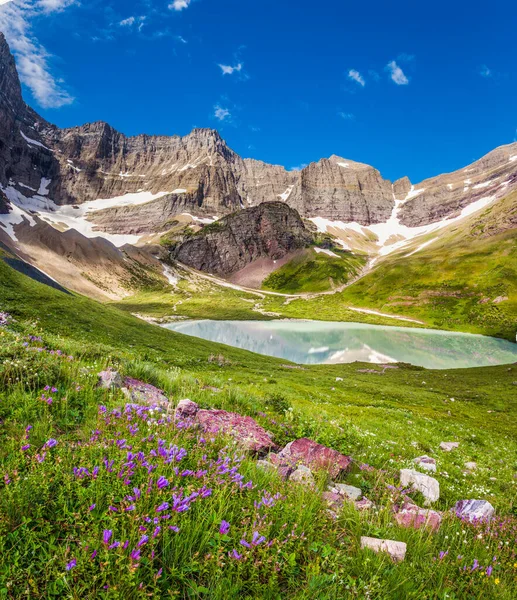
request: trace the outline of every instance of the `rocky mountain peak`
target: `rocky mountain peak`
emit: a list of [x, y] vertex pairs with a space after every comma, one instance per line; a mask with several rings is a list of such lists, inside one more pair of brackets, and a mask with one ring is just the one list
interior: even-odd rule
[[24, 103], [22, 97], [21, 87], [14, 58], [11, 52], [4, 34], [0, 32], [0, 110], [8, 110], [17, 115], [24, 107]]

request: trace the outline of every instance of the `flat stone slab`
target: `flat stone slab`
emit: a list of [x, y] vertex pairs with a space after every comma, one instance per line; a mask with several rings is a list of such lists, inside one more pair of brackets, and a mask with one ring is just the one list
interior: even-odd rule
[[361, 539], [361, 549], [370, 549], [377, 553], [386, 553], [396, 562], [402, 562], [405, 558], [407, 547], [406, 543], [392, 540], [381, 539], [363, 536]]
[[440, 489], [439, 482], [435, 479], [427, 475], [425, 475], [417, 471], [409, 469], [402, 469], [400, 472], [400, 481], [402, 486], [409, 486], [415, 490], [421, 492], [428, 502], [434, 502], [438, 500], [440, 496]]

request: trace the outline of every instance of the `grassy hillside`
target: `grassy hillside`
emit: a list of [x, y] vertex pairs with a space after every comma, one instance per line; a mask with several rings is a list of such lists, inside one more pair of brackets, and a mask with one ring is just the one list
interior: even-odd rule
[[333, 249], [334, 256], [327, 255], [323, 252], [318, 253], [312, 248], [304, 251], [267, 277], [262, 286], [263, 289], [292, 294], [311, 292], [322, 292], [331, 290], [344, 284], [357, 275], [366, 262], [364, 257]]
[[[308, 598], [416, 598], [514, 598], [517, 592], [516, 519], [517, 424], [507, 417], [516, 411], [517, 366], [447, 372], [400, 366], [381, 375], [358, 372], [359, 365], [327, 365], [298, 368], [281, 361], [178, 335], [145, 323], [113, 308], [33, 282], [0, 261], [0, 307], [16, 319], [0, 326], [0, 596], [7, 598]], [[96, 373], [107, 366], [162, 387], [173, 403], [188, 396], [203, 406], [228, 409], [251, 416], [273, 433], [279, 446], [304, 435], [353, 456], [356, 462], [345, 481], [359, 487], [377, 506], [376, 512], [360, 513], [347, 505], [334, 521], [328, 514], [319, 493], [327, 483], [322, 475], [315, 490], [283, 482], [274, 474], [258, 470], [250, 456], [241, 459], [229, 440], [214, 436], [203, 440], [195, 430], [181, 430], [143, 410], [112, 411], [127, 402], [121, 393], [97, 389]], [[447, 513], [439, 533], [402, 529], [392, 521], [392, 506], [400, 497], [398, 469], [411, 466], [414, 457], [425, 453], [437, 457], [441, 496], [436, 508], [447, 510], [460, 498], [490, 499], [501, 518], [491, 527], [466, 525]], [[170, 499], [171, 491], [149, 485], [149, 477], [163, 476], [185, 495], [204, 486], [212, 492], [181, 512], [161, 521], [155, 507]], [[359, 550], [361, 534], [408, 542], [406, 562], [395, 565], [386, 557]], [[172, 445], [187, 451], [179, 466], [186, 471], [206, 470], [199, 480], [191, 475], [179, 476], [172, 465], [155, 458], [157, 448]], [[159, 467], [151, 475], [141, 467], [135, 468], [129, 487], [118, 475], [130, 453], [142, 452]], [[215, 472], [224, 456], [252, 489]], [[459, 440], [461, 448], [450, 454], [437, 450], [441, 440]], [[251, 542], [255, 531], [266, 540], [248, 549], [240, 540]], [[134, 486], [147, 491], [139, 501], [128, 500]], [[475, 473], [464, 475], [464, 461], [478, 462]], [[223, 519], [230, 524], [229, 532], [219, 533]]]

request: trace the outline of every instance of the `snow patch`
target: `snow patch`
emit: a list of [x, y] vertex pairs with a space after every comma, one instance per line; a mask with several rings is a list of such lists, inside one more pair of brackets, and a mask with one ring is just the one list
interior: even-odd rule
[[38, 141], [28, 137], [20, 130], [21, 135], [28, 144], [40, 147], [45, 149], [51, 151], [49, 148]]
[[170, 193], [177, 194], [182, 194], [188, 192], [186, 191], [188, 190], [179, 188], [174, 190]]
[[179, 279], [168, 265], [163, 265], [163, 273], [166, 278], [171, 286], [176, 286], [178, 283]]
[[509, 162], [513, 162], [517, 161], [517, 155], [514, 155], [509, 158]]
[[44, 196], [48, 196], [49, 192], [48, 187], [50, 184], [52, 180], [43, 177], [40, 182], [40, 186], [37, 192], [37, 195]]
[[411, 256], [416, 253], [428, 246], [438, 239], [439, 238], [434, 238], [424, 243], [414, 250], [408, 254], [404, 255], [407, 257]]
[[292, 185], [288, 187], [283, 194], [279, 194], [278, 197], [280, 197], [283, 202], [284, 200], [284, 202], [288, 199], [292, 192], [294, 188], [294, 185]]
[[345, 168], [350, 168], [350, 164], [348, 163], [338, 162], [337, 164], [342, 167]]
[[328, 249], [318, 248], [314, 248], [315, 252], [318, 254], [323, 254], [327, 255], [331, 257], [340, 258], [339, 256], [330, 250]]
[[479, 189], [487, 187], [493, 182], [489, 181], [486, 181], [488, 182], [483, 182], [475, 185], [474, 184], [473, 189]]

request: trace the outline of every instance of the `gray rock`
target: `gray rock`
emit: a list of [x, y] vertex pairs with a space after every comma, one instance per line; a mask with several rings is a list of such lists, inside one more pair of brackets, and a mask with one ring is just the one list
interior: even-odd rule
[[420, 457], [415, 458], [414, 461], [419, 467], [427, 471], [432, 472], [436, 472], [437, 468], [436, 467], [436, 460], [433, 458], [425, 455]]
[[484, 521], [490, 520], [495, 515], [495, 509], [488, 501], [482, 500], [463, 500], [456, 503], [454, 510], [455, 514], [462, 519], [467, 520], [471, 522]]
[[431, 477], [414, 470], [406, 469], [400, 470], [400, 481], [402, 486], [410, 486], [415, 490], [421, 492], [428, 503], [434, 502], [438, 500], [440, 496], [440, 489], [439, 482], [435, 479]]
[[330, 492], [336, 493], [344, 497], [349, 500], [354, 501], [358, 500], [362, 497], [362, 493], [361, 489], [350, 485], [339, 483], [332, 483], [328, 488]]
[[459, 442], [442, 442], [440, 445], [440, 449], [447, 452], [451, 452], [453, 450], [458, 448], [459, 446]]
[[477, 468], [477, 463], [475, 462], [466, 462], [464, 465], [467, 470], [470, 471], [475, 471]]
[[363, 536], [361, 539], [361, 549], [369, 549], [377, 553], [381, 552], [386, 553], [396, 562], [400, 562], [404, 560], [406, 555], [407, 547], [406, 543], [392, 540], [382, 539]]
[[314, 486], [315, 482], [314, 477], [310, 469], [303, 465], [299, 465], [289, 477], [289, 481], [299, 483], [310, 486]]
[[109, 369], [98, 374], [99, 379], [98, 386], [104, 389], [119, 389], [123, 387], [123, 379], [119, 372], [114, 370]]

